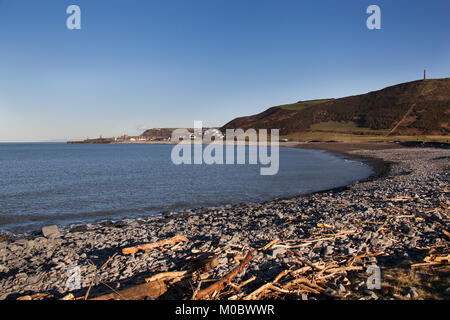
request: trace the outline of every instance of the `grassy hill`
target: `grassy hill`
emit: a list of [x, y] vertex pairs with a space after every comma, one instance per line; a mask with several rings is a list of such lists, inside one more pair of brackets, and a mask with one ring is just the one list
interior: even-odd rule
[[222, 129], [235, 128], [248, 129], [279, 128], [282, 136], [298, 140], [415, 140], [410, 137], [424, 137], [419, 140], [428, 140], [423, 136], [432, 136], [441, 141], [447, 139], [450, 132], [450, 78], [413, 81], [400, 84], [364, 94], [336, 99], [322, 99], [305, 101], [273, 107], [259, 114], [235, 119], [226, 124]]
[[316, 100], [300, 101], [292, 104], [288, 104], [280, 106], [279, 107], [286, 110], [299, 111], [310, 107], [319, 105], [330, 101], [334, 99], [318, 99]]

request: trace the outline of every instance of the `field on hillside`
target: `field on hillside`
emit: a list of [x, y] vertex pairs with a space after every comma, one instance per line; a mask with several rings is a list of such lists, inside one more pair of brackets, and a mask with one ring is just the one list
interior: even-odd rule
[[311, 125], [310, 128], [311, 131], [326, 131], [342, 133], [355, 133], [360, 132], [365, 134], [367, 133], [371, 133], [375, 135], [383, 135], [387, 134], [390, 130], [375, 130], [368, 128], [363, 127], [359, 127], [355, 122], [345, 122], [330, 121], [326, 122], [323, 122]]
[[450, 135], [436, 136], [429, 135], [415, 136], [403, 136], [395, 135], [391, 136], [379, 135], [372, 135], [368, 134], [363, 135], [348, 133], [327, 132], [319, 131], [308, 131], [310, 132], [295, 133], [287, 135], [281, 136], [280, 139], [287, 139], [290, 141], [327, 141], [350, 142], [368, 142], [370, 141], [375, 142], [379, 141], [386, 142], [390, 142], [399, 141], [403, 142], [407, 141], [428, 142], [437, 142], [450, 143]]
[[294, 133], [280, 137], [292, 141], [328, 141], [351, 142], [385, 141], [383, 142], [402, 141], [435, 142], [450, 142], [450, 135], [421, 135], [417, 136], [403, 135], [393, 135], [387, 136], [390, 130], [373, 130], [369, 128], [360, 127], [354, 122], [345, 122], [329, 121], [311, 125], [310, 130], [306, 132]]

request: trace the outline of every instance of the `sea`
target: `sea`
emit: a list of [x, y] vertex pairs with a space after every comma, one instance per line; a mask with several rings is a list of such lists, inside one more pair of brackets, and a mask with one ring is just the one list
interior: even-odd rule
[[175, 211], [206, 207], [227, 207], [246, 202], [258, 202], [324, 190], [346, 185], [368, 177], [372, 172], [371, 168], [360, 161], [322, 151], [291, 148], [279, 148], [279, 172], [275, 175], [260, 175], [260, 165], [251, 164], [175, 165], [171, 160], [172, 145], [140, 144], [76, 144], [54, 143], [0, 143], [0, 232], [17, 233], [33, 232], [46, 225], [56, 225], [64, 227], [110, 220], [133, 219], [155, 215], [168, 211]]

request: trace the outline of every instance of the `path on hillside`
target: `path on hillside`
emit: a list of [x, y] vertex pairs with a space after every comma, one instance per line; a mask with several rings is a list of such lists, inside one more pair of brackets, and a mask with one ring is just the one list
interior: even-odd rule
[[412, 111], [416, 105], [416, 103], [414, 103], [408, 110], [402, 118], [394, 127], [387, 135], [388, 136], [392, 134], [402, 123], [409, 115]]

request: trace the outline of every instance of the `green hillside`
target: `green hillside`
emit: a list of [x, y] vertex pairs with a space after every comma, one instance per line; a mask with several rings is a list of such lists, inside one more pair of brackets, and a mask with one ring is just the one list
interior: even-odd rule
[[364, 94], [336, 99], [320, 99], [293, 103], [270, 108], [259, 114], [235, 119], [226, 124], [222, 129], [235, 128], [249, 129], [247, 128], [263, 129], [279, 128], [281, 135], [288, 137], [315, 137], [319, 136], [319, 140], [330, 138], [339, 134], [357, 136], [351, 138], [389, 140], [395, 137], [443, 136], [445, 140], [450, 132], [450, 78], [434, 79], [416, 81], [400, 84]]

